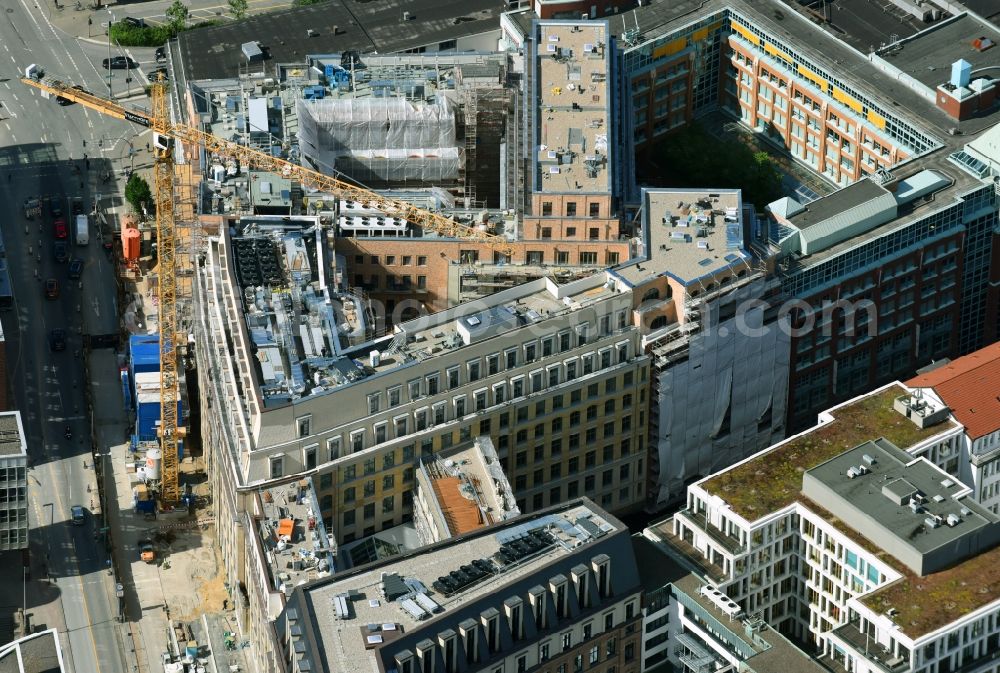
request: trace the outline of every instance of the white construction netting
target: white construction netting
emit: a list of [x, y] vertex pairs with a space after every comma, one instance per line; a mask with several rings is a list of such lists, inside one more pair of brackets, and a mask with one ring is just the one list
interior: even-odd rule
[[454, 111], [444, 99], [434, 103], [416, 103], [399, 98], [297, 100], [300, 149], [323, 170], [334, 169], [363, 182], [374, 181], [397, 183], [412, 181], [434, 183], [454, 181], [458, 176], [461, 156], [456, 141], [456, 121]]

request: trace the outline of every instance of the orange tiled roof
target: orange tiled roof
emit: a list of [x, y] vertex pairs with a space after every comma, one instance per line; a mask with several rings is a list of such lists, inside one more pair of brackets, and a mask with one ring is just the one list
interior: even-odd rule
[[478, 505], [473, 501], [465, 497], [460, 490], [463, 481], [457, 477], [441, 477], [432, 481], [432, 485], [444, 516], [452, 535], [459, 535], [479, 528], [484, 525]]
[[936, 369], [916, 377], [907, 382], [910, 387], [923, 388], [933, 388], [956, 417], [966, 428], [967, 433], [973, 440], [1000, 429], [1000, 341]]

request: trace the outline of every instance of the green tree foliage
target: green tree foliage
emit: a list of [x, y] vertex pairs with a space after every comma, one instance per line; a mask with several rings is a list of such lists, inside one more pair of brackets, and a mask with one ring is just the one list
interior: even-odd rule
[[668, 136], [654, 147], [638, 164], [637, 169], [641, 180], [657, 186], [689, 188], [740, 188], [745, 202], [753, 203], [759, 209], [782, 196], [782, 175], [769, 154], [763, 151], [756, 151], [737, 139], [722, 139], [711, 135], [696, 123]]
[[165, 14], [167, 19], [168, 25], [172, 31], [177, 32], [185, 28], [189, 15], [189, 8], [180, 0], [174, 0], [172, 4], [166, 9]]
[[246, 17], [248, 10], [248, 0], [228, 0], [229, 9], [234, 19], [239, 20]]
[[136, 173], [132, 173], [125, 187], [125, 197], [136, 213], [142, 213], [142, 204], [148, 204], [147, 208], [151, 207], [152, 203], [152, 194], [149, 185], [146, 180]]

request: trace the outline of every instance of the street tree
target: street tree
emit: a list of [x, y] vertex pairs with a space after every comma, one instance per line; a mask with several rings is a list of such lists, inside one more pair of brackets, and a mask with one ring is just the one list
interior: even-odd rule
[[137, 173], [133, 173], [130, 177], [125, 188], [125, 197], [136, 213], [143, 213], [143, 204], [147, 205], [151, 203], [152, 199], [152, 194], [148, 182]]
[[247, 15], [248, 7], [248, 0], [228, 0], [230, 11], [234, 19], [239, 20], [243, 19]]
[[180, 0], [174, 0], [172, 4], [166, 9], [165, 14], [168, 25], [174, 33], [184, 29], [190, 13], [188, 7]]

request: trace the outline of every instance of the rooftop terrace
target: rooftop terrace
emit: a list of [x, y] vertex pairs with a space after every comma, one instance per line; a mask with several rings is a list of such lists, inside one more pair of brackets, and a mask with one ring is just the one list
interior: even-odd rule
[[604, 193], [610, 191], [609, 108], [609, 55], [607, 51], [608, 38], [605, 23], [587, 21], [580, 23], [539, 23], [536, 58], [537, 134], [537, 160], [539, 173], [536, 177], [536, 190], [543, 192], [566, 193]]
[[5, 456], [22, 455], [26, 454], [26, 446], [24, 437], [22, 433], [19, 412], [5, 412], [0, 414], [0, 456]]
[[708, 279], [727, 267], [747, 268], [750, 255], [743, 250], [743, 217], [740, 190], [697, 191], [662, 189], [643, 189], [643, 232], [647, 259], [616, 269], [616, 273], [635, 286], [651, 278], [667, 274], [686, 284], [701, 279]]
[[952, 567], [926, 576], [906, 576], [861, 598], [862, 604], [879, 614], [885, 614], [891, 609], [896, 610], [891, 618], [909, 638], [917, 638], [936, 630], [969, 613], [1000, 601], [1000, 547], [995, 547]]
[[504, 526], [494, 533], [486, 532], [437, 544], [380, 565], [374, 570], [361, 569], [306, 590], [312, 608], [321, 651], [327, 660], [336, 661], [346, 671], [374, 670], [377, 649], [421, 628], [425, 620], [444, 619], [457, 610], [537, 572], [550, 564], [572, 557], [581, 543], [586, 547], [611, 533], [625, 529], [621, 523], [605, 516], [602, 510], [582, 501], [561, 511], [529, 518], [522, 523]]
[[699, 483], [707, 492], [725, 500], [736, 514], [753, 521], [790, 504], [800, 497], [803, 472], [869, 440], [884, 437], [903, 450], [957, 426], [951, 420], [922, 429], [893, 409], [894, 399], [908, 392], [901, 386], [894, 384], [830, 410], [833, 419], [762, 452], [747, 460]]
[[259, 533], [270, 564], [273, 589], [290, 595], [294, 587], [326, 575], [333, 570], [331, 559], [332, 551], [315, 496], [311, 479], [303, 479], [297, 482], [263, 490], [260, 494], [264, 517], [259, 521]]

